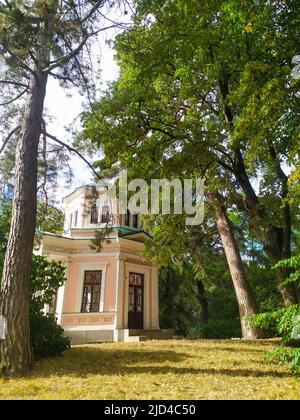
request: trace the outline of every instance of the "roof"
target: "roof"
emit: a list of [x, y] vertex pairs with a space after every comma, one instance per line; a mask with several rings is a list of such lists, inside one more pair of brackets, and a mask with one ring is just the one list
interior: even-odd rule
[[71, 196], [78, 191], [82, 190], [83, 189], [92, 188], [92, 185], [86, 184], [87, 185], [83, 185], [74, 189], [74, 190], [65, 196], [64, 195], [63, 200]]
[[[126, 238], [140, 242], [137, 238], [141, 238], [141, 236], [148, 238], [146, 239], [151, 239], [151, 236], [146, 232], [142, 230], [130, 228], [129, 227], [117, 226], [113, 226], [112, 228], [113, 230], [117, 230], [118, 236], [116, 237], [122, 238]], [[56, 234], [48, 232], [41, 231], [39, 232], [43, 235], [52, 236], [73, 240], [86, 240], [86, 238], [74, 238], [65, 236], [62, 234]], [[91, 231], [103, 230], [107, 228], [105, 228], [97, 227], [99, 228], [79, 229], [73, 229], [71, 230], [75, 230], [85, 231], [83, 230]]]

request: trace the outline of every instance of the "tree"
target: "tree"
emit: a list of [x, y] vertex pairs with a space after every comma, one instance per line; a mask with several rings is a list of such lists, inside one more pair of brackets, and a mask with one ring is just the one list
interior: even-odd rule
[[[32, 364], [30, 345], [29, 318], [29, 282], [36, 217], [37, 187], [38, 167], [37, 163], [38, 147], [41, 134], [48, 137], [44, 120], [44, 103], [48, 78], [53, 76], [66, 86], [72, 85], [85, 92], [91, 97], [93, 90], [90, 56], [92, 38], [102, 31], [116, 24], [110, 23], [105, 27], [105, 8], [111, 6], [117, 2], [98, 0], [73, 1], [63, 0], [36, 0], [30, 1], [6, 0], [0, 2], [0, 51], [5, 60], [6, 68], [4, 76], [0, 82], [4, 92], [2, 96], [8, 112], [16, 118], [11, 120], [17, 124], [4, 139], [2, 149], [14, 134], [18, 137], [15, 162], [13, 213], [4, 265], [1, 288], [0, 312], [7, 320], [6, 338], [2, 342], [0, 346], [1, 361], [0, 366], [2, 373], [12, 376], [26, 373]], [[1, 118], [7, 128], [7, 116], [3, 112]], [[12, 106], [16, 100], [21, 100], [21, 107]]]
[[[48, 316], [44, 314], [45, 305], [52, 305], [58, 289], [65, 281], [65, 267], [60, 263], [42, 256], [33, 255], [30, 283], [30, 321], [31, 343], [32, 353], [35, 359], [42, 357], [47, 357], [59, 355], [69, 347], [69, 340], [63, 336], [63, 329], [58, 326], [54, 316]], [[10, 228], [12, 202], [8, 199], [4, 197], [0, 201], [0, 272], [2, 273], [4, 259], [7, 246], [7, 238]], [[47, 219], [47, 215], [44, 211], [46, 205], [38, 203], [38, 207], [42, 208], [38, 218], [41, 225], [47, 226], [48, 230], [52, 232], [63, 229], [63, 222], [61, 212], [53, 208], [46, 208], [51, 210], [51, 217]]]
[[[233, 283], [238, 303], [242, 329], [243, 338], [262, 338], [262, 333], [259, 329], [255, 327], [251, 318], [258, 313], [257, 305], [249, 282], [247, 278], [245, 269], [229, 218], [223, 203], [219, 200], [213, 204], [215, 212], [216, 222], [222, 241]], [[215, 201], [215, 197], [210, 197], [210, 201]]]
[[[222, 94], [224, 86], [216, 75], [205, 74], [207, 65], [196, 60], [196, 64], [191, 61], [192, 69], [186, 60], [190, 47], [204, 49], [203, 54], [209, 55], [206, 49], [209, 35], [205, 32], [205, 40], [200, 40], [195, 30], [192, 43], [188, 48], [183, 44], [182, 35], [177, 25], [181, 28], [193, 25], [195, 15], [183, 12], [182, 3], [164, 7], [165, 14], [161, 14], [154, 8], [154, 20], [145, 21], [145, 13], [137, 23], [138, 30], [131, 30], [120, 36], [116, 45], [121, 72], [120, 80], [113, 85], [107, 95], [99, 104], [94, 106], [94, 114], [85, 118], [85, 127], [84, 138], [89, 138], [101, 147], [106, 157], [99, 163], [100, 169], [110, 171], [112, 165], [119, 161], [136, 175], [146, 177], [159, 171], [161, 177], [165, 174], [192, 176], [196, 174], [205, 174], [210, 190], [222, 189], [231, 196], [233, 203], [247, 209], [240, 190], [236, 192], [236, 181], [234, 171], [230, 165], [234, 163], [234, 156], [241, 156], [238, 148], [231, 146], [230, 133], [227, 126], [228, 122], [225, 112], [228, 107]], [[243, 293], [237, 297], [241, 300], [242, 316], [250, 316], [256, 313], [256, 308], [237, 247], [233, 242], [235, 238], [229, 229], [221, 229], [224, 247], [231, 243], [231, 250], [225, 250], [228, 257], [234, 250], [236, 257], [229, 263], [237, 293], [240, 289], [240, 281], [243, 277]], [[192, 34], [184, 32], [187, 44]], [[220, 221], [222, 214], [216, 211], [216, 219]], [[241, 298], [248, 295], [248, 306]], [[216, 70], [220, 72], [221, 56]], [[205, 12], [212, 14], [214, 10], [204, 10], [204, 22]], [[171, 16], [176, 20], [168, 25]], [[163, 39], [162, 45], [156, 39]], [[194, 4], [194, 9], [198, 11], [198, 6]], [[150, 67], [145, 51], [150, 59]], [[139, 150], [139, 160], [135, 153]], [[216, 177], [220, 178], [221, 182], [216, 181]], [[239, 272], [239, 279], [234, 276]], [[229, 235], [226, 241], [225, 233]], [[251, 332], [256, 337], [256, 331]]]
[[[273, 265], [291, 254], [291, 232], [296, 209], [289, 200], [290, 177], [284, 167], [284, 162], [295, 162], [297, 158], [299, 101], [295, 98], [299, 87], [290, 76], [291, 69], [287, 49], [291, 57], [295, 55], [298, 47], [299, 29], [297, 23], [298, 2], [279, 2], [267, 3], [247, 1], [242, 4], [238, 0], [217, 1], [204, 4], [197, 1], [154, 1], [138, 1], [138, 15], [134, 27], [118, 37], [116, 43], [117, 59], [121, 69], [120, 81], [112, 85], [105, 98], [94, 108], [95, 114], [86, 123], [86, 138], [92, 138], [109, 157], [101, 162], [100, 167], [109, 170], [122, 154], [128, 166], [132, 149], [139, 148], [139, 157], [145, 153], [152, 158], [142, 165], [144, 174], [151, 169], [155, 160], [156, 171], [161, 168], [161, 155], [172, 154], [169, 165], [174, 168], [181, 161], [185, 161], [185, 167], [207, 174], [206, 178], [213, 190], [223, 188], [225, 183], [230, 193], [232, 204], [245, 212], [258, 239], [263, 241], [265, 251]], [[295, 285], [282, 285], [288, 270], [277, 268], [277, 284], [286, 305], [299, 301]], [[130, 165], [139, 165], [138, 159]], [[255, 187], [255, 179], [259, 181], [259, 186]], [[214, 177], [220, 177], [219, 184]]]

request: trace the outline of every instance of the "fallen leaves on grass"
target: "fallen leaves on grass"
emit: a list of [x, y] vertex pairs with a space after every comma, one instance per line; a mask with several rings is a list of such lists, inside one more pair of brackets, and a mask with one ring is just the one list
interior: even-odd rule
[[222, 340], [203, 340], [197, 341], [150, 341], [139, 343], [111, 343], [95, 345], [77, 346], [66, 352], [63, 357], [39, 361], [30, 375], [24, 379], [0, 380], [0, 399], [151, 399], [300, 399], [300, 381], [288, 373], [286, 367], [268, 363], [265, 359], [266, 352], [276, 344], [271, 341], [261, 341], [257, 342]]

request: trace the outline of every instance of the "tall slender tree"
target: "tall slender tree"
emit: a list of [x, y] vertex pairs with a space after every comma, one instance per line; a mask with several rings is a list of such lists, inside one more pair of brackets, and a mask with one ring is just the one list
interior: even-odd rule
[[[0, 315], [6, 318], [7, 324], [6, 335], [0, 346], [0, 369], [2, 373], [12, 376], [26, 373], [32, 364], [29, 327], [29, 282], [36, 217], [38, 160], [38, 147], [41, 134], [49, 137], [44, 122], [44, 106], [48, 77], [54, 77], [67, 87], [72, 86], [85, 92], [91, 101], [94, 77], [91, 66], [91, 47], [93, 38], [100, 32], [117, 25], [104, 17], [110, 7], [119, 2], [100, 0], [5, 0], [0, 2], [0, 50], [2, 66], [1, 70], [2, 112], [1, 119], [7, 131], [8, 127], [7, 115], [15, 116], [8, 121], [16, 121], [16, 126], [6, 132], [1, 150], [13, 136], [18, 137], [16, 149], [14, 183], [13, 214], [5, 259], [1, 286], [0, 307]], [[15, 105], [17, 101], [21, 101], [19, 106]]]
[[209, 199], [214, 210], [216, 223], [222, 242], [228, 265], [233, 283], [234, 288], [237, 298], [241, 323], [242, 333], [243, 338], [250, 339], [262, 338], [263, 336], [262, 331], [253, 325], [252, 317], [258, 313], [258, 308], [249, 282], [246, 275], [245, 269], [234, 233], [234, 232], [227, 214], [226, 208], [220, 197], [216, 198], [214, 195], [210, 194]]

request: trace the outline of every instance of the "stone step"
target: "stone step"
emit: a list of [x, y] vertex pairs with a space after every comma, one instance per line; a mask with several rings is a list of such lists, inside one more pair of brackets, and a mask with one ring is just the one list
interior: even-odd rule
[[126, 342], [140, 342], [141, 340], [140, 338], [142, 337], [138, 336], [128, 336], [126, 340]]
[[165, 340], [172, 339], [174, 331], [172, 330], [148, 330], [132, 329], [130, 330], [129, 331], [129, 337], [134, 337], [138, 336], [140, 337], [140, 341], [153, 340]]

